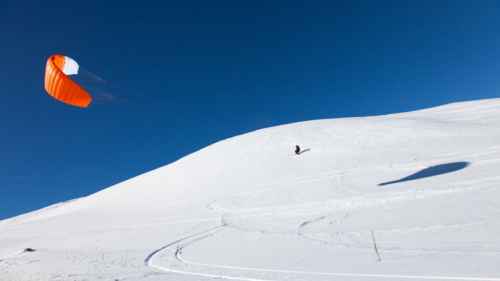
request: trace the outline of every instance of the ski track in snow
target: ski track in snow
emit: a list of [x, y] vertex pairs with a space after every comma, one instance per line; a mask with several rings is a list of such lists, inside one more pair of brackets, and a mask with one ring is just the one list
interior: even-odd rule
[[384, 279], [434, 280], [480, 281], [500, 281], [500, 278], [480, 277], [454, 276], [426, 275], [381, 274], [356, 273], [334, 272], [316, 272], [295, 270], [275, 269], [236, 266], [202, 263], [190, 261], [182, 257], [182, 250], [197, 242], [215, 235], [225, 227], [224, 225], [219, 225], [198, 233], [187, 236], [170, 243], [150, 253], [145, 260], [145, 264], [151, 268], [164, 272], [209, 278], [213, 278], [229, 280], [252, 281], [272, 281], [285, 280], [280, 278], [276, 279], [266, 279], [224, 274], [217, 274], [178, 269], [173, 268], [160, 265], [154, 262], [155, 257], [162, 252], [170, 251], [174, 259], [183, 265], [194, 266], [231, 271], [255, 272], [260, 273], [278, 273], [305, 276], [347, 277], [351, 277], [367, 279], [379, 278]]
[[[320, 276], [364, 278], [403, 279], [434, 280], [490, 281], [500, 281], [500, 278], [451, 276], [427, 275], [378, 274], [373, 274], [336, 272], [314, 272], [294, 270], [274, 269], [247, 267], [202, 263], [190, 261], [182, 257], [182, 250], [187, 247], [199, 241], [215, 235], [226, 227], [238, 228], [225, 223], [224, 217], [229, 214], [238, 218], [259, 217], [271, 215], [277, 215], [275, 211], [269, 212], [268, 208], [253, 208], [249, 210], [238, 211], [214, 207], [216, 202], [213, 202], [207, 205], [207, 208], [221, 212], [228, 212], [221, 214], [221, 225], [213, 227], [204, 231], [186, 236], [170, 243], [150, 253], [145, 260], [145, 264], [151, 268], [164, 272], [168, 272], [194, 276], [231, 280], [252, 281], [276, 281], [281, 279], [267, 279], [247, 277], [233, 275], [217, 274], [177, 269], [160, 265], [154, 263], [154, 259], [156, 255], [162, 252], [172, 251], [172, 247], [176, 249], [172, 254], [175, 259], [182, 264], [231, 271], [237, 271], [267, 273], [277, 273], [306, 276]], [[369, 206], [411, 199], [415, 199], [414, 195], [404, 192], [392, 192], [382, 194], [383, 198], [378, 198], [382, 196], [364, 196], [360, 199], [365, 203], [354, 204], [352, 198], [347, 204], [344, 209], [345, 213], [337, 222], [340, 223], [349, 216], [349, 211], [356, 207], [361, 208]], [[296, 235], [301, 237], [319, 242], [329, 242], [304, 234], [302, 229], [310, 225], [323, 220], [327, 218], [327, 215], [323, 215], [303, 222], [297, 227]], [[427, 192], [421, 199], [430, 196], [446, 195], [450, 193], [471, 191], [477, 188], [473, 187], [443, 189]], [[344, 243], [339, 242], [334, 245], [353, 247], [352, 243]], [[482, 182], [486, 182], [500, 178], [500, 177], [492, 177], [479, 180]], [[436, 251], [431, 249], [409, 249], [409, 251]], [[449, 227], [464, 226], [463, 225], [453, 225], [433, 226], [436, 227]], [[290, 205], [277, 207], [291, 211]], [[395, 250], [388, 249], [384, 249], [386, 252]], [[372, 201], [370, 205], [366, 200]], [[454, 252], [461, 253], [459, 250]], [[391, 231], [397, 231], [397, 229]]]

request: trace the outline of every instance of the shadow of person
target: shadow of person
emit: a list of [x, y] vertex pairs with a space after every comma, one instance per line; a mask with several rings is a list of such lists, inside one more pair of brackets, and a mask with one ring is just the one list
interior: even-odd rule
[[309, 148], [305, 149], [304, 149], [299, 152], [298, 151], [298, 155], [300, 155], [307, 152], [311, 151], [311, 149]]
[[463, 161], [459, 162], [455, 162], [437, 165], [426, 168], [406, 177], [397, 180], [381, 183], [377, 185], [382, 186], [408, 181], [440, 175], [457, 171], [465, 168], [471, 164], [468, 162]]

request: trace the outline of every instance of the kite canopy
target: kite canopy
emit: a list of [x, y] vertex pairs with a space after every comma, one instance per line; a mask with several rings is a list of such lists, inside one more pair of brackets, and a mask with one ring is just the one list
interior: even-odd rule
[[66, 56], [56, 54], [49, 57], [47, 61], [45, 73], [45, 89], [49, 95], [58, 100], [67, 104], [84, 108], [88, 107], [92, 100], [91, 96], [85, 89], [70, 78], [69, 76], [78, 74], [79, 66], [76, 61]]

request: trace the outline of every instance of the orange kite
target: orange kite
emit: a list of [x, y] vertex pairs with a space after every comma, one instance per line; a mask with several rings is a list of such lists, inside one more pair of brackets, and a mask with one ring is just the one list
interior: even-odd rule
[[50, 96], [60, 101], [73, 106], [84, 108], [88, 107], [92, 101], [92, 97], [85, 89], [70, 78], [69, 76], [78, 74], [79, 66], [75, 60], [66, 56], [56, 54], [49, 57], [47, 61], [45, 72], [45, 89]]

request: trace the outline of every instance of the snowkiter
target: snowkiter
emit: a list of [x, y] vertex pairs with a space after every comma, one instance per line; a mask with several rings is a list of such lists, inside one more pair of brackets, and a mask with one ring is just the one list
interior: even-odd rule
[[301, 151], [301, 149], [299, 145], [296, 145], [295, 147], [295, 151], [294, 151], [296, 155], [300, 155]]

